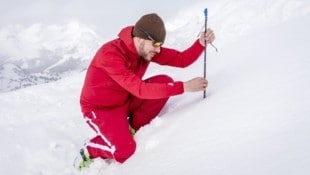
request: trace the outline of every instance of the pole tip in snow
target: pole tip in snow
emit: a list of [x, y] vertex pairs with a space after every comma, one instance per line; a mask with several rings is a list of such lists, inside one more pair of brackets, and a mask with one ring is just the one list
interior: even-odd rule
[[207, 18], [208, 15], [208, 10], [209, 9], [205, 8], [204, 13]]

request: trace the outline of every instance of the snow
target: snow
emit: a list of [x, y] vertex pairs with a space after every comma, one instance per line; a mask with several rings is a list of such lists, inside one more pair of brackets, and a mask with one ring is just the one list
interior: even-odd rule
[[[215, 2], [195, 4], [167, 22], [176, 28], [170, 28], [167, 45], [173, 47], [178, 40], [178, 47], [185, 48], [192, 40], [184, 39], [180, 36], [183, 31], [194, 39], [203, 24], [203, 16], [192, 23], [189, 19], [185, 25], [178, 23], [178, 19], [191, 13], [195, 16], [199, 10], [203, 13], [203, 7], [209, 6], [209, 26], [219, 30], [218, 38], [214, 44], [220, 49], [217, 54], [212, 47], [208, 48], [207, 63], [207, 75], [209, 82], [206, 99], [202, 99], [202, 93], [189, 93], [171, 98], [164, 110], [151, 124], [144, 127], [136, 134], [137, 149], [135, 154], [123, 164], [113, 163], [109, 166], [99, 159], [88, 169], [79, 173], [72, 167], [72, 163], [83, 141], [94, 134], [82, 119], [79, 106], [79, 96], [85, 74], [82, 72], [49, 84], [43, 84], [0, 94], [0, 131], [1, 145], [0, 174], [51, 175], [79, 174], [106, 175], [141, 174], [155, 175], [162, 174], [256, 174], [303, 175], [310, 174], [310, 108], [310, 65], [308, 48], [310, 40], [307, 29], [310, 25], [310, 6], [308, 1], [275, 1], [260, 0], [255, 1], [239, 0], [233, 2], [224, 0]], [[153, 66], [146, 76], [164, 72], [179, 80], [185, 81], [193, 77], [202, 75], [203, 56], [201, 59], [186, 70]], [[248, 25], [244, 31], [238, 30], [238, 24]], [[244, 16], [244, 21], [239, 17], [249, 13], [257, 15]], [[228, 2], [232, 5], [230, 10], [223, 10], [230, 7]], [[255, 21], [261, 21], [258, 26]]]

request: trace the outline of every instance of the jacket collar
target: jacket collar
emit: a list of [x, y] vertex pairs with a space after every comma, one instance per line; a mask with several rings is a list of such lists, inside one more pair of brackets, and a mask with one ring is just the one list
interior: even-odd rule
[[124, 28], [119, 32], [118, 37], [123, 41], [126, 46], [128, 50], [129, 52], [130, 50], [131, 54], [133, 54], [137, 56], [138, 56], [138, 54], [133, 41], [132, 30], [133, 32], [133, 26], [129, 26]]

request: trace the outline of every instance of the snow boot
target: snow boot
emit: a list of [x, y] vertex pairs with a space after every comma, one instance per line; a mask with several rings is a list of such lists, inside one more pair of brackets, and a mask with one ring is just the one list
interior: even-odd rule
[[88, 152], [86, 147], [82, 148], [81, 148], [78, 156], [75, 158], [73, 166], [79, 171], [83, 170], [84, 169], [90, 165], [93, 161], [90, 156]]

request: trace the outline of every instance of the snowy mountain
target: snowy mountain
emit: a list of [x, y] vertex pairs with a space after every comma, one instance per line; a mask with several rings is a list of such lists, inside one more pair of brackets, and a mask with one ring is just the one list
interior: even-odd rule
[[8, 63], [0, 65], [0, 92], [10, 91], [15, 90], [22, 88], [28, 87], [34, 85], [45, 83], [46, 83], [60, 79], [60, 78], [59, 74], [55, 73], [43, 74], [45, 73], [32, 73], [32, 74], [23, 69], [18, 66], [11, 63]]
[[[186, 175], [190, 174], [235, 175], [290, 175], [294, 174], [305, 175], [310, 174], [310, 108], [310, 70], [309, 53], [310, 37], [307, 30], [310, 25], [310, 1], [302, 0], [238, 0], [233, 3], [225, 0], [199, 3], [187, 8], [168, 22], [170, 26], [167, 44], [171, 46], [177, 45], [183, 50], [191, 40], [182, 38], [181, 32], [185, 32], [194, 39], [201, 27], [200, 19], [193, 23], [185, 18], [181, 25], [180, 18], [193, 15], [202, 20], [203, 7], [208, 7], [210, 15], [210, 27], [214, 28], [218, 38], [214, 44], [219, 47], [219, 53], [208, 47], [207, 62], [207, 76], [209, 83], [206, 99], [202, 99], [202, 93], [189, 93], [171, 98], [164, 110], [151, 124], [144, 127], [135, 135], [137, 146], [136, 153], [122, 165], [114, 163], [108, 166], [101, 160], [95, 160], [90, 168], [80, 173], [73, 169], [72, 163], [83, 141], [94, 134], [83, 120], [79, 105], [79, 96], [85, 75], [85, 71], [63, 78], [59, 81], [38, 85], [0, 94], [0, 150], [0, 174], [24, 175], [71, 175], [75, 174], [108, 175], [140, 174], [155, 175]], [[190, 78], [202, 75], [203, 57], [187, 69], [172, 69], [153, 65], [146, 75], [166, 73], [178, 80], [186, 81]], [[18, 77], [21, 68], [7, 63], [1, 70], [8, 69], [12, 77]], [[246, 30], [240, 31], [243, 26], [247, 26]]]
[[[74, 72], [79, 72], [85, 70], [91, 58], [101, 43], [100, 38], [91, 28], [77, 22], [71, 22], [65, 25], [54, 25], [44, 26], [41, 24], [35, 24], [28, 27], [17, 25], [13, 25], [0, 28], [0, 65], [2, 65], [3, 69], [0, 73], [0, 78], [6, 80], [1, 83], [0, 92], [14, 90], [25, 87], [57, 80]], [[20, 70], [18, 74], [19, 77], [14, 76], [9, 72], [15, 72], [17, 66]]]

